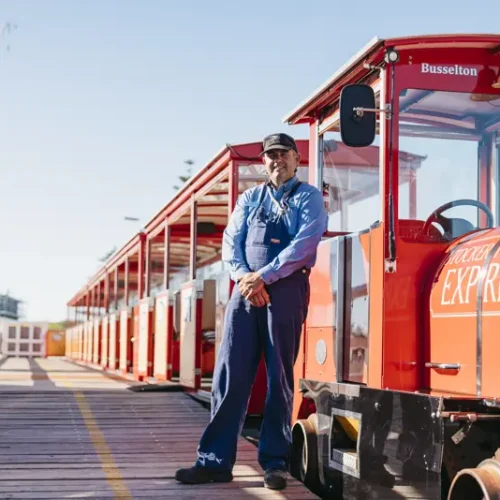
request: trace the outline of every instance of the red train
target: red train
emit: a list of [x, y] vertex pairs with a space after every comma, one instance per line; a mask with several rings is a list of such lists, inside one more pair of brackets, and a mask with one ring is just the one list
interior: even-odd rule
[[[289, 125], [309, 124], [310, 140], [298, 142], [303, 161], [298, 176], [322, 189], [330, 223], [318, 250], [318, 261], [311, 274], [311, 303], [296, 367], [292, 473], [329, 498], [359, 499], [406, 498], [494, 499], [500, 496], [500, 464], [495, 457], [500, 446], [499, 362], [500, 340], [500, 231], [497, 226], [500, 213], [500, 35], [437, 35], [372, 41], [317, 91], [284, 119]], [[132, 238], [68, 304], [82, 324], [68, 331], [67, 355], [148, 381], [174, 380], [207, 399], [226, 304], [232, 285], [220, 259], [222, 233], [239, 193], [264, 179], [259, 142], [224, 147], [147, 225], [142, 233]], [[262, 366], [254, 388], [248, 414], [260, 413], [265, 395], [265, 370]]]

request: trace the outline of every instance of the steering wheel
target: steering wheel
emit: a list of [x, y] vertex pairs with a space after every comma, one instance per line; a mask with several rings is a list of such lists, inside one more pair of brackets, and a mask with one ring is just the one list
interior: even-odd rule
[[[444, 238], [450, 240], [475, 229], [475, 226], [467, 220], [458, 218], [455, 219], [447, 218], [441, 215], [444, 211], [457, 206], [472, 205], [483, 211], [487, 217], [487, 224], [486, 228], [494, 228], [494, 216], [490, 209], [483, 203], [473, 199], [459, 199], [444, 204], [439, 207], [433, 212], [431, 214], [425, 222], [421, 232], [425, 235], [429, 235], [429, 230], [433, 222], [436, 222], [440, 224], [444, 231]], [[457, 229], [459, 234], [453, 234], [453, 229]]]

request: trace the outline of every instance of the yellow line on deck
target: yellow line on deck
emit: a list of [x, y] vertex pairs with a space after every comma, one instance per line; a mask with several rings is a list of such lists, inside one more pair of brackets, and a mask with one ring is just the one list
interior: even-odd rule
[[[73, 393], [95, 449], [100, 460], [109, 485], [115, 493], [115, 498], [132, 500], [132, 495], [127, 487], [118, 467], [114, 461], [112, 453], [107, 444], [84, 394], [78, 391], [73, 391]], [[71, 383], [66, 382], [64, 385], [71, 389]]]

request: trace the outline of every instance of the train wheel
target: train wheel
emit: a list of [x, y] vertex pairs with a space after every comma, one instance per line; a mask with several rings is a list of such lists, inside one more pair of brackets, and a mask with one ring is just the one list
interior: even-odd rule
[[486, 459], [475, 468], [469, 469], [463, 469], [457, 474], [452, 482], [447, 500], [500, 500], [500, 463], [494, 459]]
[[315, 412], [306, 419], [301, 419], [296, 422], [292, 430], [291, 475], [302, 482], [313, 491], [317, 491], [321, 489], [321, 483], [319, 478], [318, 461], [318, 454], [317, 415]]

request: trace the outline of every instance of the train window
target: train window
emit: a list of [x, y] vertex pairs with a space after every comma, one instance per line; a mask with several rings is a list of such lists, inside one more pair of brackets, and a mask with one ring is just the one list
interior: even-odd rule
[[320, 160], [322, 164], [321, 172], [324, 201], [329, 214], [328, 231], [334, 231], [353, 232], [369, 228], [375, 222], [381, 218], [380, 177], [380, 160], [379, 135], [377, 135], [373, 144], [367, 147], [354, 148], [343, 145], [339, 132], [327, 132], [323, 135], [322, 154]]
[[[493, 101], [468, 93], [407, 89], [401, 93], [399, 100], [400, 109], [399, 122], [399, 219], [426, 221], [434, 211], [449, 202], [466, 199], [489, 204], [488, 193], [490, 186], [488, 174], [490, 153], [486, 153], [488, 141], [491, 141], [491, 134], [484, 125], [500, 119], [500, 97]], [[444, 222], [450, 229], [445, 231], [441, 224], [435, 226], [443, 236], [450, 239], [483, 226], [484, 214], [480, 220], [478, 207], [469, 203], [443, 210]], [[480, 178], [485, 179], [480, 187]]]

